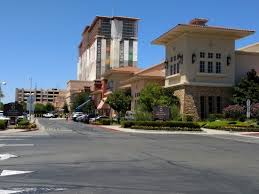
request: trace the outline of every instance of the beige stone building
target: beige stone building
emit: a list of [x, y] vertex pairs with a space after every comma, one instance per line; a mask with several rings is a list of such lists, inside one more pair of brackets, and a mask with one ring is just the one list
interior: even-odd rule
[[120, 88], [130, 88], [131, 92], [132, 99], [131, 102], [131, 110], [134, 111], [135, 111], [137, 104], [138, 99], [140, 95], [141, 90], [148, 84], [151, 83], [156, 83], [162, 86], [164, 86], [165, 80], [165, 64], [163, 63], [159, 63], [161, 64], [158, 64], [142, 70], [140, 70], [131, 75], [131, 77], [130, 78], [120, 82]]
[[174, 93], [180, 100], [180, 112], [183, 114], [191, 114], [195, 119], [206, 118], [209, 114], [216, 113], [221, 113], [224, 106], [228, 104], [231, 96], [232, 88], [247, 72], [253, 68], [259, 71], [259, 65], [258, 44], [252, 45], [239, 50], [235, 50], [235, 41], [248, 36], [255, 32], [250, 30], [236, 29], [223, 27], [207, 26], [208, 19], [194, 19], [188, 24], [179, 24], [174, 27], [153, 41], [153, 44], [161, 45], [165, 45], [166, 68], [165, 87], [170, 87], [174, 89]]

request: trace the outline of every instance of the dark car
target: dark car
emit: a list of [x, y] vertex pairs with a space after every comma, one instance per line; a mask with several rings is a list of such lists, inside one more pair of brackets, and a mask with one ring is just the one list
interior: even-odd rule
[[89, 121], [97, 116], [96, 114], [89, 114], [85, 117], [84, 118], [82, 122], [89, 124]]

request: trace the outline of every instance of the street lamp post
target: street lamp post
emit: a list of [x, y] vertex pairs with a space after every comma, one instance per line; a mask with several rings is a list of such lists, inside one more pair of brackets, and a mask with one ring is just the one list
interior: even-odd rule
[[0, 81], [0, 104], [1, 102], [1, 98], [3, 97], [2, 86], [1, 88], [2, 85], [6, 85], [6, 82], [2, 81], [1, 83]]

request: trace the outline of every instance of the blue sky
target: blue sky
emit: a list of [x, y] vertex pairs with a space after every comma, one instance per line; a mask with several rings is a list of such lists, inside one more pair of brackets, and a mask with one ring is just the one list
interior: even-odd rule
[[160, 46], [151, 45], [151, 41], [178, 23], [186, 23], [194, 17], [203, 17], [209, 19], [209, 25], [215, 25], [250, 29], [258, 31], [256, 34], [237, 42], [236, 47], [241, 47], [259, 41], [259, 25], [258, 21], [259, 15], [259, 2], [255, 0], [216, 0], [212, 1], [204, 0], [197, 0], [193, 1], [187, 0], [119, 0], [22, 0], [0, 0], [0, 81], [5, 81], [9, 83], [3, 89], [6, 96], [3, 100], [5, 102], [13, 101], [15, 97], [15, 87], [22, 87], [29, 88], [29, 77], [33, 78], [33, 87], [42, 88], [65, 88], [67, 80], [76, 79], [77, 47], [81, 38], [81, 33], [86, 24], [90, 24], [96, 15], [114, 15], [129, 16], [141, 18], [139, 25], [139, 67], [146, 67], [159, 62], [164, 58], [164, 49]]

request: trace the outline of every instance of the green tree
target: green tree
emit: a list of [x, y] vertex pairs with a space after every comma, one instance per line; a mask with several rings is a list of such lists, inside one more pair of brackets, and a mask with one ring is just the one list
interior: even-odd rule
[[117, 90], [108, 96], [106, 103], [110, 105], [111, 108], [117, 112], [118, 116], [118, 121], [119, 121], [121, 116], [125, 115], [126, 111], [130, 109], [131, 97], [129, 94], [124, 91], [120, 90]]
[[170, 106], [175, 105], [179, 103], [178, 98], [173, 95], [173, 91], [170, 89], [165, 89], [163, 88], [159, 85], [155, 83], [151, 83], [146, 86], [145, 87], [140, 93], [138, 104], [141, 108], [143, 111], [152, 112], [154, 106]]
[[4, 105], [1, 101], [0, 104], [0, 110], [3, 110]]
[[67, 103], [65, 101], [63, 108], [64, 113], [69, 113], [69, 111]]
[[46, 107], [45, 105], [40, 103], [37, 103], [36, 102], [35, 107], [34, 113], [37, 114], [43, 114], [47, 112]]
[[234, 104], [246, 105], [246, 100], [249, 99], [253, 102], [251, 103], [258, 103], [259, 101], [259, 97], [258, 99], [259, 93], [259, 78], [257, 75], [256, 71], [253, 69], [249, 72], [248, 72], [246, 77], [241, 79], [241, 80], [234, 89], [233, 97], [232, 100]]
[[[89, 92], [86, 92], [84, 91], [74, 95], [71, 102], [72, 106], [71, 104], [71, 110], [75, 111], [78, 106], [79, 106], [88, 100], [89, 100], [89, 96], [90, 96]], [[80, 111], [84, 112], [85, 113], [94, 113], [95, 111], [95, 106], [93, 102], [94, 101], [91, 101], [88, 103], [83, 107], [82, 107]]]
[[56, 110], [55, 109], [55, 108], [51, 103], [47, 103], [45, 106], [46, 111], [49, 112]]

